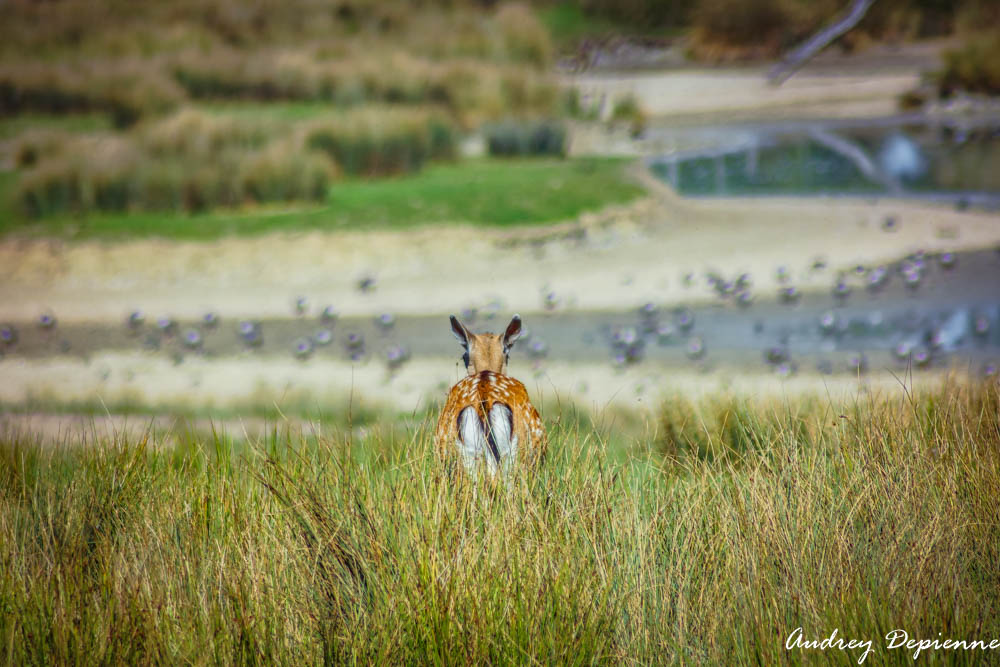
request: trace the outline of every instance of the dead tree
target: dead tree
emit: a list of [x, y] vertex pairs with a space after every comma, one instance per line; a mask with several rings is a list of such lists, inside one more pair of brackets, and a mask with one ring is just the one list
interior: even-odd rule
[[846, 13], [832, 24], [824, 28], [790, 52], [777, 64], [767, 74], [769, 82], [775, 85], [780, 85], [805, 63], [833, 41], [857, 25], [867, 12], [875, 0], [853, 0]]

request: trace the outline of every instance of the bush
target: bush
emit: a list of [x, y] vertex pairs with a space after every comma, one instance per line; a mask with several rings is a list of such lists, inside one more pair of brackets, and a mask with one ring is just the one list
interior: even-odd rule
[[282, 128], [275, 123], [251, 118], [219, 116], [192, 109], [186, 109], [170, 116], [138, 128], [137, 138], [151, 155], [158, 157], [210, 158], [225, 150], [251, 150], [260, 148], [283, 131], [288, 132], [289, 128]]
[[641, 136], [646, 129], [647, 121], [647, 117], [645, 113], [634, 96], [630, 94], [615, 101], [611, 115], [611, 121], [626, 123], [629, 125], [630, 133], [635, 137]]
[[42, 160], [25, 174], [19, 183], [19, 198], [26, 213], [31, 216], [38, 217], [83, 210], [121, 211], [128, 207], [133, 197], [133, 177], [141, 160], [141, 154], [131, 142], [111, 135], [77, 138], [62, 150]]
[[313, 123], [306, 133], [306, 145], [311, 149], [319, 149], [329, 154], [346, 173], [354, 175], [377, 176], [417, 171], [430, 157], [450, 157], [455, 151], [455, 139], [446, 120], [442, 117], [424, 112], [395, 109], [383, 109], [378, 111], [350, 112], [337, 117]]
[[326, 197], [329, 186], [336, 174], [333, 164], [325, 155], [314, 152], [303, 153], [300, 142], [290, 141], [278, 141], [249, 157], [241, 166], [240, 175], [241, 187], [247, 196], [259, 202], [303, 200], [321, 201]]
[[506, 53], [513, 60], [527, 62], [541, 68], [550, 66], [553, 55], [553, 49], [548, 32], [528, 6], [521, 4], [505, 4], [496, 13], [496, 21], [500, 29]]
[[982, 33], [969, 38], [964, 45], [959, 48], [947, 51], [943, 55], [944, 67], [936, 76], [940, 94], [945, 97], [960, 90], [991, 95], [1000, 95], [1000, 29], [995, 29], [987, 33]]
[[[0, 49], [8, 54], [0, 71], [0, 113], [101, 111], [111, 114], [119, 127], [131, 125], [142, 117], [168, 111], [189, 99], [213, 99], [326, 101], [344, 106], [366, 103], [440, 104], [461, 115], [475, 111], [487, 116], [520, 109], [518, 101], [555, 97], [555, 83], [542, 71], [551, 63], [552, 49], [548, 35], [528, 6], [513, 4], [488, 13], [483, 8], [426, 6], [416, 10], [407, 3], [343, 3], [335, 7], [311, 1], [240, 3], [221, 0], [206, 2], [148, 3], [123, 11], [111, 0], [63, 0], [57, 9], [19, 2], [4, 8]], [[534, 75], [526, 95], [508, 97], [502, 89], [513, 71], [527, 70]], [[458, 63], [474, 70], [474, 79], [451, 77], [450, 70]], [[25, 61], [23, 53], [38, 54], [39, 60]]]
[[93, 62], [85, 64], [18, 63], [0, 67], [0, 113], [9, 114], [33, 112], [60, 113], [92, 111], [103, 111], [110, 114], [116, 126], [126, 127], [136, 122], [142, 115], [167, 111], [178, 105], [184, 99], [184, 93], [177, 84], [157, 70], [135, 62], [118, 63]]
[[172, 65], [173, 75], [192, 98], [254, 99], [263, 101], [332, 99], [334, 90], [338, 87], [340, 73], [335, 66], [323, 67], [306, 54], [288, 51], [259, 51], [249, 54], [233, 49], [218, 49], [208, 53], [192, 53], [179, 56]]
[[66, 132], [48, 129], [31, 129], [19, 136], [14, 143], [14, 163], [19, 168], [28, 168], [33, 166], [42, 159], [51, 157], [61, 152], [71, 138]]
[[840, 4], [827, 0], [820, 2], [806, 3], [795, 0], [704, 0], [694, 9], [692, 19], [693, 29], [691, 51], [697, 57], [709, 60], [723, 60], [745, 58], [772, 58], [810, 34], [842, 9]]
[[18, 147], [17, 158], [27, 170], [18, 184], [18, 197], [25, 213], [31, 217], [100, 211], [146, 210], [201, 211], [215, 207], [235, 207], [248, 200], [259, 202], [324, 199], [337, 170], [327, 156], [306, 150], [301, 132], [287, 131], [240, 119], [214, 117], [200, 112], [188, 110], [137, 129], [125, 136], [104, 135], [79, 137], [39, 133], [26, 138]]
[[504, 122], [488, 125], [484, 128], [489, 154], [495, 156], [565, 156], [566, 131], [563, 124], [554, 120], [531, 121], [522, 121], [508, 120]]
[[581, 0], [580, 4], [587, 14], [611, 20], [639, 30], [674, 28], [687, 25], [693, 7], [696, 3], [692, 0]]

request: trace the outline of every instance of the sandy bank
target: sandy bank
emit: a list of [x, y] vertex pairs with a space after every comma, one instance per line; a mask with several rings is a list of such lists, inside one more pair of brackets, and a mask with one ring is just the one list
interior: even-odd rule
[[[294, 297], [305, 296], [317, 307], [331, 303], [343, 314], [366, 316], [382, 312], [439, 314], [499, 298], [505, 310], [527, 313], [542, 309], [544, 293], [554, 291], [561, 306], [600, 310], [630, 308], [649, 300], [665, 304], [711, 297], [706, 288], [686, 289], [680, 276], [714, 269], [728, 275], [750, 272], [756, 289], [773, 294], [777, 266], [787, 266], [797, 286], [827, 289], [837, 269], [892, 260], [915, 250], [965, 250], [1000, 245], [1000, 215], [973, 211], [959, 212], [948, 206], [886, 199], [803, 198], [683, 200], [641, 172], [653, 194], [631, 205], [617, 207], [548, 229], [489, 230], [457, 225], [425, 227], [408, 231], [282, 234], [206, 242], [147, 240], [119, 243], [12, 240], [0, 241], [0, 320], [26, 321], [49, 309], [62, 321], [120, 321], [130, 309], [141, 308], [152, 316], [197, 317], [209, 308], [228, 316], [288, 316]], [[357, 281], [368, 274], [376, 279], [376, 290], [362, 294]], [[889, 215], [897, 219], [896, 231], [884, 231], [881, 224]], [[826, 260], [829, 269], [817, 272], [811, 268], [817, 257]]]

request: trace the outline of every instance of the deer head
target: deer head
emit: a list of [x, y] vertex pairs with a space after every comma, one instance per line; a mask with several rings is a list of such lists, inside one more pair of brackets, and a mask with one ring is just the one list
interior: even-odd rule
[[463, 347], [463, 360], [470, 376], [475, 375], [483, 371], [491, 371], [496, 373], [505, 374], [510, 348], [522, 332], [520, 316], [515, 314], [502, 335], [490, 333], [473, 334], [453, 315], [450, 319], [453, 333]]

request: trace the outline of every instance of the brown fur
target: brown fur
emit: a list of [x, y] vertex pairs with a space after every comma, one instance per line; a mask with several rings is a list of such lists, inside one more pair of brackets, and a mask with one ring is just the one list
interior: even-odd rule
[[468, 364], [468, 375], [452, 387], [439, 417], [435, 438], [436, 451], [442, 458], [450, 456], [459, 437], [458, 416], [467, 407], [474, 406], [482, 423], [487, 425], [489, 412], [497, 402], [508, 406], [512, 412], [513, 434], [518, 439], [518, 456], [521, 461], [536, 462], [543, 456], [546, 446], [546, 434], [538, 412], [532, 404], [524, 384], [505, 373], [507, 362], [507, 349], [520, 333], [520, 319], [515, 316], [505, 333], [499, 335], [491, 333], [472, 334], [453, 317], [452, 322], [456, 337], [467, 340]]
[[469, 356], [470, 362], [467, 369], [470, 377], [485, 371], [504, 374], [506, 369], [506, 356], [503, 352], [502, 336], [490, 333], [475, 334], [469, 333]]

